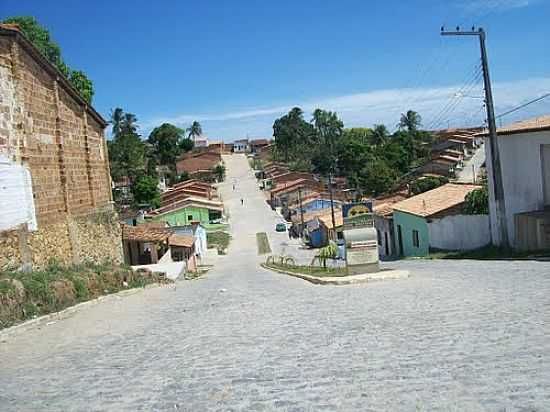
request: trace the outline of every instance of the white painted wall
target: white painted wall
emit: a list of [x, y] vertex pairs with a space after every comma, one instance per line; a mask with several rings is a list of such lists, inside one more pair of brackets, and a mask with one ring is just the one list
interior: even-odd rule
[[441, 219], [434, 219], [428, 222], [429, 240], [430, 248], [446, 250], [471, 250], [483, 247], [491, 242], [491, 237], [489, 219], [489, 215], [454, 215], [445, 217]]
[[22, 224], [27, 224], [29, 230], [36, 230], [37, 226], [33, 194], [32, 189], [32, 182], [29, 170], [24, 166], [11, 162], [5, 157], [0, 155], [0, 230], [4, 230], [13, 229]]
[[[540, 131], [542, 132], [524, 133], [512, 135], [503, 135], [498, 137], [499, 152], [503, 177], [507, 226], [509, 239], [512, 246], [515, 246], [514, 214], [544, 209], [544, 202], [541, 153], [541, 145], [550, 144], [550, 131]], [[500, 244], [500, 239], [495, 222], [496, 214], [493, 192], [490, 147], [487, 141], [486, 148], [487, 165], [490, 200], [490, 206], [491, 228], [494, 244]]]

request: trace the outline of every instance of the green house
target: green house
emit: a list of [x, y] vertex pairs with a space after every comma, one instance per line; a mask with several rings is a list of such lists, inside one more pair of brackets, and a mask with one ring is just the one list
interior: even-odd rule
[[162, 207], [148, 214], [148, 218], [153, 221], [160, 222], [165, 222], [172, 226], [186, 226], [191, 224], [191, 222], [199, 222], [204, 225], [208, 225], [209, 223], [222, 217], [223, 211], [223, 206], [221, 202], [212, 201], [203, 199], [190, 198]]
[[[427, 256], [431, 249], [443, 249], [454, 250], [454, 245], [461, 244], [468, 241], [468, 234], [464, 227], [460, 227], [461, 223], [443, 219], [452, 216], [461, 215], [466, 195], [473, 190], [478, 189], [479, 186], [467, 184], [453, 184], [449, 183], [439, 187], [401, 201], [393, 205], [393, 219], [394, 233], [398, 255], [406, 257], [420, 257]], [[464, 225], [472, 225], [475, 219], [463, 218]], [[442, 245], [448, 245], [444, 249]]]

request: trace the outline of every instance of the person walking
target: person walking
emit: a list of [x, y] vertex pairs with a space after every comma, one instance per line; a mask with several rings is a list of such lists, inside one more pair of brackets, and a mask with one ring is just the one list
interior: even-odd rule
[[244, 205], [244, 200], [245, 199], [241, 198], [241, 205]]

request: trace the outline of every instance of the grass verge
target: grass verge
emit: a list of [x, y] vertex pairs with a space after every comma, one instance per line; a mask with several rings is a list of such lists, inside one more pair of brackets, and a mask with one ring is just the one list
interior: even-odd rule
[[258, 253], [259, 255], [263, 255], [271, 253], [271, 250], [267, 234], [268, 233], [262, 232], [256, 234], [257, 245], [258, 249]]
[[157, 274], [146, 271], [134, 272], [128, 267], [109, 264], [87, 264], [64, 267], [52, 261], [45, 269], [28, 272], [6, 271], [0, 273], [0, 329], [8, 327], [28, 319], [59, 311], [79, 303], [123, 290], [146, 286], [147, 284], [166, 281]]
[[530, 252], [514, 251], [513, 249], [509, 249], [492, 246], [487, 246], [482, 248], [470, 251], [439, 251], [431, 253], [426, 259], [445, 259], [484, 260], [517, 259], [526, 259], [550, 258], [550, 251], [528, 251]]
[[207, 243], [209, 249], [217, 249], [219, 254], [221, 251], [222, 255], [228, 247], [230, 243], [231, 239], [231, 235], [225, 232], [221, 231], [207, 233]]
[[309, 275], [317, 277], [344, 277], [348, 275], [346, 268], [328, 268], [305, 266], [283, 265], [276, 263], [271, 262], [269, 263], [265, 263], [264, 266], [269, 269], [281, 270], [293, 273]]

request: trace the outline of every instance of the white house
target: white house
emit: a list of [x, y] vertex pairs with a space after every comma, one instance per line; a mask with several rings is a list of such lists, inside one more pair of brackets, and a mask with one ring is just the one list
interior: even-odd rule
[[235, 153], [244, 153], [248, 151], [249, 151], [250, 147], [249, 146], [249, 140], [247, 139], [242, 139], [234, 142], [234, 144], [233, 149]]
[[[522, 249], [541, 249], [550, 247], [550, 179], [550, 115], [515, 123], [497, 130], [498, 151], [501, 164], [507, 231], [510, 245], [515, 248]], [[490, 206], [492, 240], [495, 245], [501, 245], [501, 241], [496, 213], [490, 145], [486, 143], [486, 151]]]

